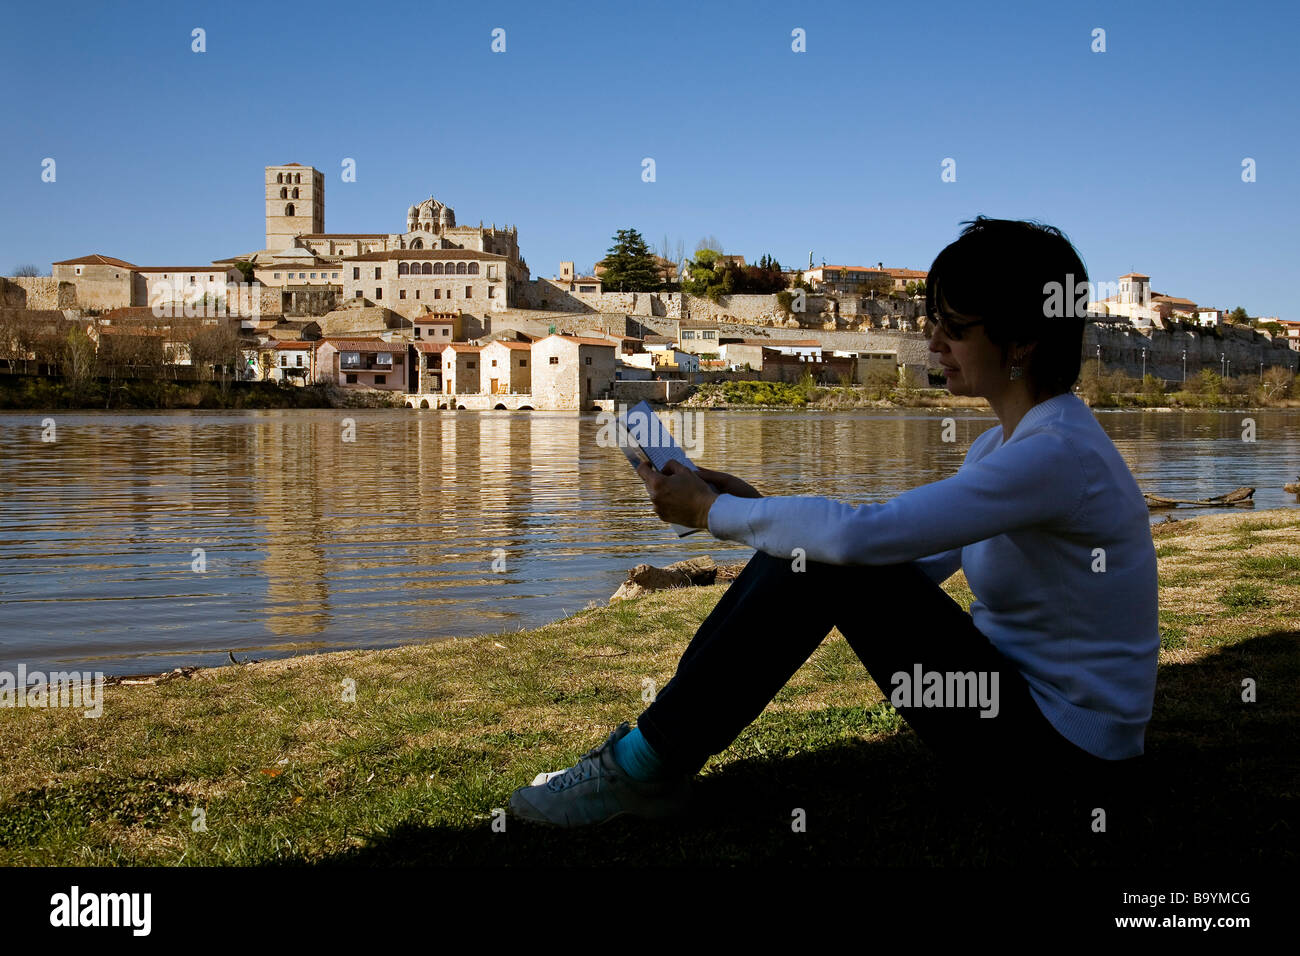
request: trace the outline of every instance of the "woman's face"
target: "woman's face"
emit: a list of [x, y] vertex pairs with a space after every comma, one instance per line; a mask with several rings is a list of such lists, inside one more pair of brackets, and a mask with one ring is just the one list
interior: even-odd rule
[[960, 339], [951, 337], [943, 330], [943, 323], [933, 321], [928, 350], [938, 353], [938, 360], [943, 367], [947, 387], [951, 394], [989, 398], [1000, 393], [1009, 381], [1009, 363], [1003, 361], [1001, 350], [989, 340], [982, 324], [968, 326], [962, 330]]

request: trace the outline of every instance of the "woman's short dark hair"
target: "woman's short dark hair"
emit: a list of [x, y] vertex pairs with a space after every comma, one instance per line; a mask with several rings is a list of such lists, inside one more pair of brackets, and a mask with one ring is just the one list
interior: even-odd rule
[[953, 329], [959, 337], [963, 325], [981, 321], [991, 342], [1001, 347], [1004, 361], [1012, 344], [1035, 345], [1025, 367], [1025, 377], [1034, 390], [1052, 395], [1071, 390], [1080, 372], [1088, 277], [1083, 262], [1071, 243], [1058, 228], [1031, 221], [1004, 220], [982, 217], [966, 222], [959, 238], [941, 251], [932, 263], [926, 281], [926, 317], [932, 323], [943, 317], [945, 330]]

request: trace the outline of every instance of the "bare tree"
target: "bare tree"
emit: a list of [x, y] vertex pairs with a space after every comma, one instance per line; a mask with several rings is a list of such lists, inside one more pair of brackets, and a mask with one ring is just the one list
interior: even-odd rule
[[74, 400], [81, 398], [96, 374], [97, 357], [95, 344], [80, 324], [74, 324], [63, 337], [62, 366], [64, 380], [70, 387]]
[[41, 271], [36, 265], [28, 263], [19, 265], [15, 267], [12, 273], [12, 277], [39, 277], [43, 275]]
[[242, 361], [241, 344], [237, 324], [229, 322], [222, 322], [216, 325], [203, 326], [194, 336], [190, 343], [191, 361], [202, 368], [213, 366], [214, 378], [218, 377], [224, 390], [229, 385], [231, 370], [237, 368]]
[[720, 254], [724, 251], [720, 241], [715, 235], [709, 235], [700, 239], [697, 243], [694, 251], [698, 253], [706, 249], [710, 249]]

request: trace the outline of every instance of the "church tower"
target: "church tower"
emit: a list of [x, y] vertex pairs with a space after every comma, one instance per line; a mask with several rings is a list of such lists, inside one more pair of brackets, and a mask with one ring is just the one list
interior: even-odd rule
[[303, 234], [319, 234], [324, 232], [324, 196], [323, 175], [313, 167], [291, 163], [265, 167], [266, 196], [266, 248], [274, 251], [293, 246], [294, 237]]

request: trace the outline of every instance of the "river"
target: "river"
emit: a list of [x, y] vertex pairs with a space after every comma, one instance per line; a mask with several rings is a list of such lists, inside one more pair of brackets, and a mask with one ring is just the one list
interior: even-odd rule
[[[596, 444], [600, 425], [594, 413], [412, 411], [404, 410], [0, 413], [0, 669], [81, 669], [126, 674], [223, 663], [232, 649], [240, 659], [396, 644], [534, 626], [608, 599], [632, 565], [709, 554], [721, 563], [743, 561], [750, 551], [700, 534], [679, 540], [652, 514], [642, 485], [617, 450]], [[708, 411], [699, 417], [697, 462], [741, 475], [767, 494], [818, 494], [856, 502], [878, 500], [955, 472], [973, 438], [996, 423], [990, 412], [872, 409], [855, 411]], [[1196, 498], [1254, 484], [1258, 508], [1299, 506], [1281, 487], [1300, 471], [1300, 410], [1245, 412], [1100, 411], [1097, 415], [1146, 491]], [[943, 417], [955, 419], [955, 441], [941, 441]], [[1245, 418], [1255, 421], [1255, 442], [1242, 441]]]

